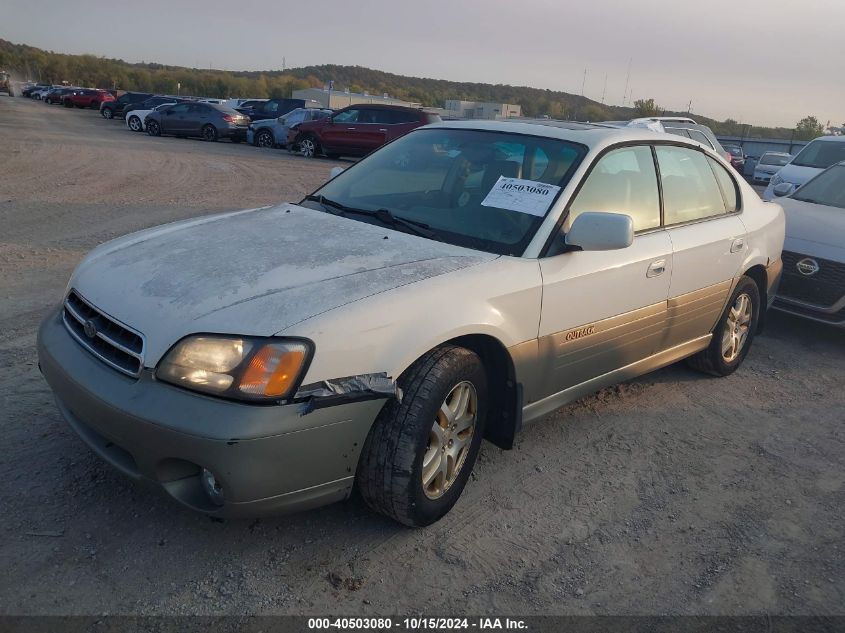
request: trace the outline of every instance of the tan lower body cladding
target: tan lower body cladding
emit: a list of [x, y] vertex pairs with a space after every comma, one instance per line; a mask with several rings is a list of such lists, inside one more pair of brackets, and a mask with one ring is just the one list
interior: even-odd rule
[[[562, 398], [565, 392], [590, 384], [597, 389], [604, 385], [593, 384], [596, 379], [608, 375], [607, 384], [630, 378], [693, 353], [705, 347], [720, 316], [735, 282], [730, 280], [718, 284], [629, 312], [553, 334], [511, 348], [518, 379], [523, 385], [526, 413], [546, 401], [561, 399], [561, 404], [578, 397]], [[624, 369], [617, 377], [612, 375]]]

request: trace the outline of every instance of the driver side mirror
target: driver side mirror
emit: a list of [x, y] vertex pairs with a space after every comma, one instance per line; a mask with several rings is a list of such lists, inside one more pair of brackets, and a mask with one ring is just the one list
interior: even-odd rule
[[577, 216], [565, 238], [565, 243], [571, 250], [596, 251], [616, 250], [626, 248], [632, 244], [634, 235], [633, 219], [628, 215], [618, 213], [596, 212], [585, 212]]
[[778, 197], [782, 197], [787, 195], [791, 193], [793, 187], [792, 183], [782, 182], [775, 186], [773, 190], [774, 195]]

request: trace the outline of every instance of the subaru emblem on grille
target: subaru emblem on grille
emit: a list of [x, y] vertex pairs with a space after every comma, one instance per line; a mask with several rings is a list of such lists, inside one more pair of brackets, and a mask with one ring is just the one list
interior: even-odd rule
[[796, 263], [796, 270], [803, 275], [807, 276], [811, 276], [817, 273], [820, 269], [819, 265], [817, 261], [811, 258], [804, 258]]
[[90, 320], [86, 320], [83, 326], [83, 330], [85, 334], [88, 338], [93, 339], [97, 336], [97, 329], [94, 321], [89, 319]]

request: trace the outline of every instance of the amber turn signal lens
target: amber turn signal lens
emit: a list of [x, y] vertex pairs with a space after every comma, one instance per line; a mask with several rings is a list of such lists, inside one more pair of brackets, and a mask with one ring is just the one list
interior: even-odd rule
[[304, 349], [293, 348], [289, 345], [279, 346], [268, 344], [256, 352], [250, 361], [240, 381], [239, 390], [244, 393], [256, 396], [278, 397], [286, 395], [296, 380], [303, 366], [306, 356]]

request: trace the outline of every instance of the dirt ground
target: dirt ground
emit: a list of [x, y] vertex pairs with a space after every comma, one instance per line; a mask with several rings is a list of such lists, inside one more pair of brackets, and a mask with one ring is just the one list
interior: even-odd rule
[[679, 364], [581, 400], [526, 428], [513, 452], [485, 445], [472, 479], [454, 511], [429, 529], [409, 530], [373, 514], [357, 499], [305, 514], [252, 521], [213, 521], [128, 482], [94, 456], [62, 421], [36, 365], [35, 332], [40, 319], [61, 297], [70, 272], [86, 251], [104, 240], [152, 225], [211, 212], [293, 200], [322, 182], [334, 164], [241, 145], [150, 137], [128, 131], [122, 121], [105, 121], [94, 111], [71, 110], [0, 95], [0, 466], [0, 613], [9, 614], [512, 614], [845, 614], [845, 332], [776, 314], [739, 371], [725, 380], [705, 377]]

